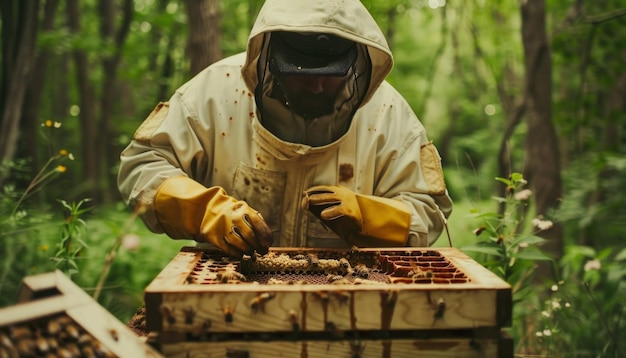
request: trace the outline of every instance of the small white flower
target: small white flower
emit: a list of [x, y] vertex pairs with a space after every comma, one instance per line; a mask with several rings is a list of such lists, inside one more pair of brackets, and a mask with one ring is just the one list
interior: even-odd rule
[[122, 240], [122, 246], [126, 249], [132, 251], [136, 251], [138, 248], [140, 244], [140, 240], [139, 236], [131, 234], [124, 236]]
[[546, 336], [551, 336], [552, 334], [552, 332], [550, 330], [546, 329], [543, 331], [543, 335]]
[[567, 303], [566, 301], [565, 306], [567, 308], [571, 307], [571, 305], [568, 301]]
[[532, 194], [532, 191], [529, 189], [524, 189], [514, 194], [514, 199], [520, 201], [524, 200], [528, 200]]
[[543, 336], [543, 332], [539, 331], [538, 331], [534, 334], [538, 337], [542, 337]]
[[551, 290], [554, 292], [558, 291], [558, 285], [554, 284], [551, 286]]
[[598, 259], [594, 259], [586, 262], [584, 266], [584, 271], [597, 270], [599, 270], [601, 267], [601, 263]]
[[538, 218], [534, 218], [531, 222], [533, 225], [534, 226], [541, 230], [547, 230], [553, 227], [553, 222], [549, 220], [542, 220]]
[[543, 311], [541, 312], [542, 316], [543, 316], [547, 318], [551, 317], [550, 316], [550, 313], [547, 311]]
[[561, 307], [561, 305], [559, 301], [557, 300], [552, 300], [551, 303], [552, 309], [555, 310], [559, 310]]

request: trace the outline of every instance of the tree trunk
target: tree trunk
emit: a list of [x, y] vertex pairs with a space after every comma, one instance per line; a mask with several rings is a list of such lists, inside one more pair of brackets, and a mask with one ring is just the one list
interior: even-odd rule
[[[97, 184], [99, 180], [99, 161], [98, 152], [96, 148], [98, 141], [98, 130], [96, 114], [96, 101], [93, 87], [89, 81], [89, 65], [87, 55], [83, 49], [74, 49], [73, 54], [76, 70], [76, 77], [79, 95], [81, 139], [81, 151], [78, 156], [81, 160], [83, 171], [83, 177], [85, 188], [90, 198], [98, 200], [100, 196], [97, 189]], [[81, 30], [79, 0], [67, 0], [66, 5], [68, 26], [71, 32], [75, 35], [80, 35]]]
[[108, 194], [102, 198], [105, 202], [117, 191], [114, 183], [116, 183], [115, 177], [110, 175], [110, 169], [117, 160], [119, 151], [113, 147], [113, 135], [110, 123], [115, 107], [115, 103], [120, 99], [115, 96], [120, 92], [116, 89], [118, 85], [116, 75], [121, 57], [122, 48], [128, 34], [133, 15], [133, 0], [123, 0], [121, 22], [118, 29], [115, 28], [116, 16], [117, 11], [115, 2], [108, 0], [100, 0], [98, 4], [101, 17], [100, 33], [103, 43], [113, 47], [112, 54], [102, 59], [103, 77], [100, 104], [100, 113], [98, 143], [95, 154], [100, 158], [98, 170], [106, 175], [100, 179], [104, 179], [103, 188]]
[[[170, 80], [174, 73], [174, 62], [172, 56], [172, 51], [174, 46], [176, 34], [181, 32], [180, 26], [171, 26], [168, 28], [154, 27], [151, 33], [152, 42], [156, 44], [163, 42], [167, 43], [162, 50], [161, 48], [158, 53], [163, 56], [163, 61], [159, 62], [159, 56], [153, 56], [150, 60], [150, 71], [156, 73], [160, 73], [160, 78], [155, 97], [155, 101], [160, 101], [167, 100], [171, 94], [170, 84]], [[159, 0], [156, 5], [157, 9], [157, 14], [165, 13], [169, 0]], [[149, 107], [139, 112], [141, 113], [149, 113], [153, 108], [153, 104]]]
[[[552, 107], [551, 99], [552, 91], [552, 74], [550, 50], [546, 32], [545, 10], [545, 0], [523, 0], [521, 4], [522, 28], [522, 36], [526, 77], [525, 91], [526, 95], [526, 115], [528, 131], [526, 138], [525, 151], [525, 176], [534, 192], [536, 216], [548, 216], [551, 210], [557, 208], [562, 194], [562, 186], [560, 173], [559, 150], [558, 141], [551, 117]], [[543, 249], [557, 259], [561, 258], [563, 251], [563, 230], [562, 225], [555, 223], [553, 227], [539, 233], [544, 238], [548, 240]], [[550, 275], [548, 264], [539, 266], [538, 278]]]
[[[13, 159], [16, 149], [19, 133], [19, 122], [21, 118], [23, 102], [35, 58], [35, 54], [38, 20], [39, 0], [17, 2], [2, 2], [2, 27], [3, 55], [2, 62], [3, 66], [2, 73], [2, 94], [1, 99], [2, 103], [2, 121], [0, 125], [0, 164]], [[0, 172], [0, 187], [7, 173]]]
[[[39, 143], [38, 136], [40, 117], [39, 110], [46, 80], [49, 59], [52, 54], [45, 48], [38, 51], [32, 77], [28, 87], [23, 107], [23, 121], [22, 126], [25, 137], [25, 142], [29, 144], [22, 149], [25, 158], [31, 158], [31, 177], [34, 177], [39, 170], [42, 164], [39, 158]], [[43, 14], [43, 18], [41, 26], [41, 31], [48, 31], [53, 29], [55, 16], [59, 2], [59, 0], [47, 0], [44, 5]]]
[[221, 14], [219, 6], [219, 0], [185, 0], [189, 24], [188, 52], [190, 60], [190, 74], [193, 76], [209, 65], [224, 57], [221, 50], [221, 39], [220, 35], [221, 31], [220, 22]]

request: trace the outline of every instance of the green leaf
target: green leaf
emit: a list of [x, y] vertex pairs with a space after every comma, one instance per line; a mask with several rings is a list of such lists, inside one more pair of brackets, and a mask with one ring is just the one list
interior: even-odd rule
[[618, 261], [626, 261], [626, 248], [624, 248], [616, 255], [615, 260]]
[[499, 177], [495, 177], [495, 180], [500, 182], [508, 186], [512, 186], [512, 181], [510, 179]]
[[581, 256], [591, 258], [595, 258], [596, 256], [596, 252], [594, 248], [588, 246], [576, 245], [571, 245], [573, 246], [568, 246], [566, 249], [566, 256]]
[[73, 269], [78, 270], [78, 267], [75, 261], [71, 260], [69, 260], [68, 259], [67, 264], [73, 268]]
[[511, 242], [512, 247], [513, 246], [518, 246], [521, 244], [535, 245], [538, 244], [543, 243], [548, 240], [535, 235], [521, 235], [517, 237]]
[[514, 256], [520, 259], [538, 261], [550, 261], [554, 259], [552, 258], [546, 254], [538, 250], [524, 250], [519, 252]]
[[475, 218], [499, 218], [499, 214], [498, 214], [494, 212], [486, 212], [488, 213], [483, 213], [475, 216]]
[[511, 182], [515, 183], [520, 181], [523, 180], [523, 175], [520, 173], [519, 173], [516, 172], [511, 174]]
[[501, 249], [497, 247], [482, 246], [476, 245], [468, 245], [470, 246], [465, 246], [461, 248], [462, 251], [466, 251], [482, 253], [495, 256], [502, 257], [503, 255]]

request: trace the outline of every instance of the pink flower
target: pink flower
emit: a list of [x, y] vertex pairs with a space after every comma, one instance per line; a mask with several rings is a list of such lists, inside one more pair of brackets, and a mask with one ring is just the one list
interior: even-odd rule
[[140, 237], [136, 235], [132, 234], [127, 234], [129, 235], [124, 236], [122, 240], [122, 246], [126, 249], [130, 251], [136, 251], [138, 248], [140, 244]]

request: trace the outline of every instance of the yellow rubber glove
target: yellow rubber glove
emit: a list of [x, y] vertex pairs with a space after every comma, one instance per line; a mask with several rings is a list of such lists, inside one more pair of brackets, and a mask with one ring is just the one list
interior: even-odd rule
[[168, 178], [157, 190], [154, 205], [157, 219], [164, 230], [169, 236], [175, 239], [185, 239], [190, 238], [200, 242], [209, 242], [228, 255], [235, 258], [241, 258], [243, 254], [252, 255], [255, 250], [261, 254], [266, 254], [273, 241], [271, 229], [265, 222], [260, 213], [250, 208], [246, 202], [238, 200], [226, 194], [225, 190], [219, 186], [207, 188], [192, 179], [182, 176]]
[[314, 186], [305, 191], [302, 203], [303, 209], [307, 209], [338, 235], [357, 246], [376, 247], [404, 246], [408, 238], [411, 218], [410, 210], [406, 204], [397, 200], [368, 195], [358, 194], [347, 188], [333, 185], [329, 186]]

